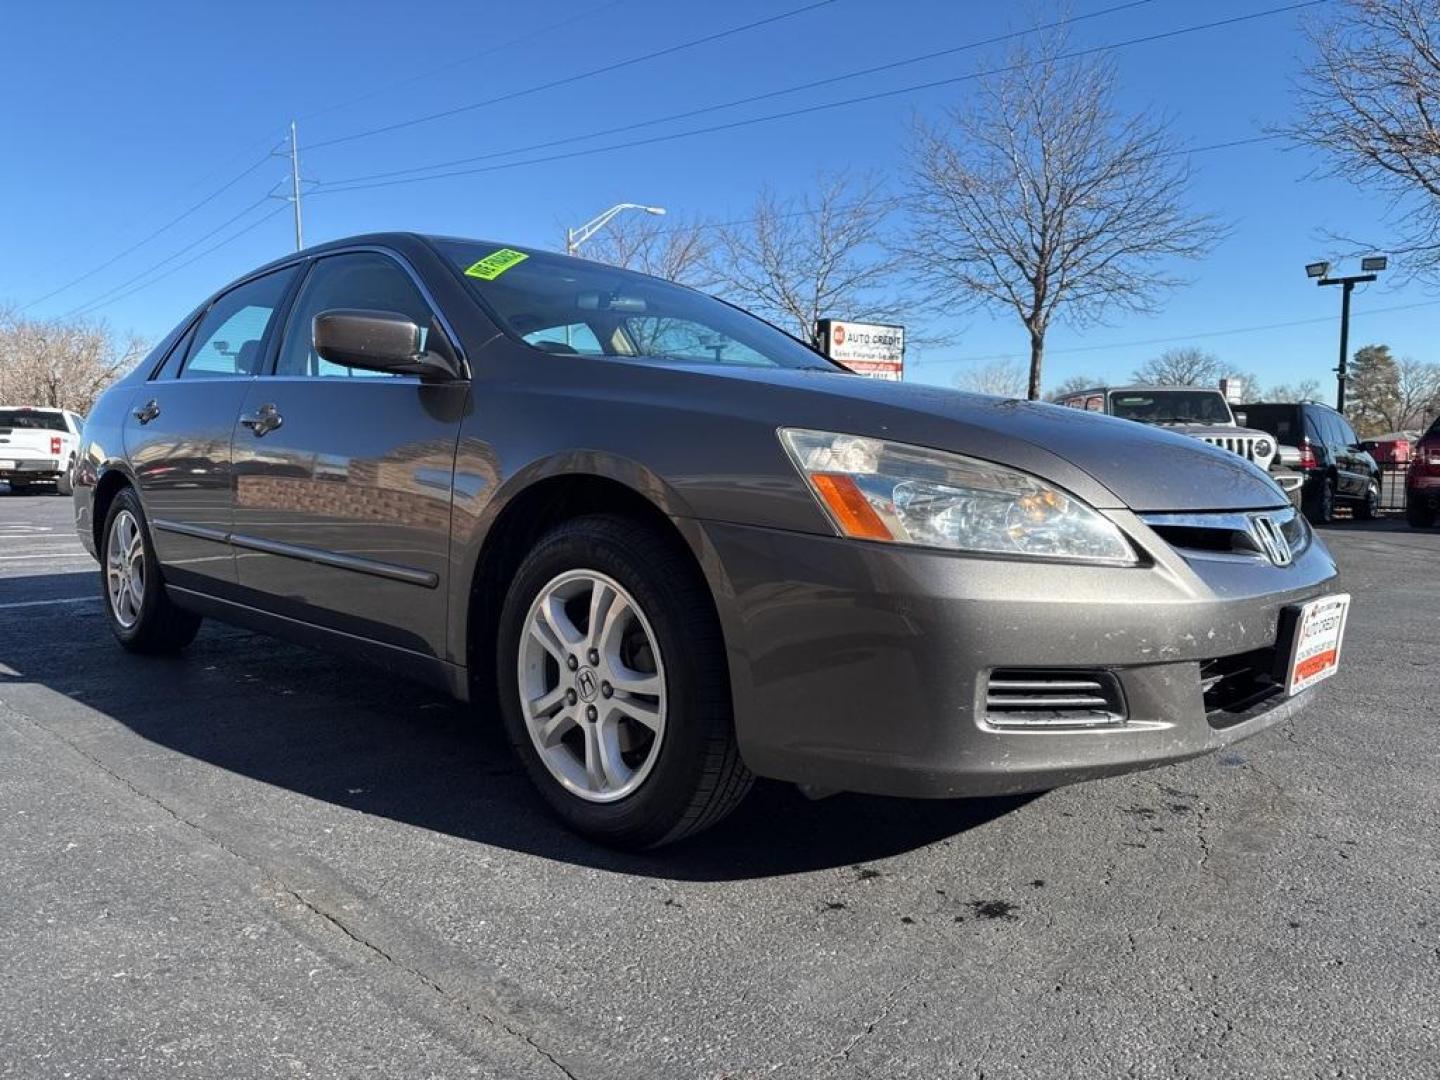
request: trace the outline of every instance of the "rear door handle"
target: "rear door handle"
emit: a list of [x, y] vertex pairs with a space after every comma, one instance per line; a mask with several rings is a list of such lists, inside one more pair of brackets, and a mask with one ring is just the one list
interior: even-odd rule
[[140, 424], [147, 424], [159, 416], [161, 411], [157, 401], [153, 399], [140, 408], [135, 410], [133, 414]]
[[259, 407], [255, 415], [242, 417], [240, 421], [242, 425], [248, 428], [256, 437], [260, 437], [280, 427], [283, 423], [283, 419], [273, 404], [266, 404]]

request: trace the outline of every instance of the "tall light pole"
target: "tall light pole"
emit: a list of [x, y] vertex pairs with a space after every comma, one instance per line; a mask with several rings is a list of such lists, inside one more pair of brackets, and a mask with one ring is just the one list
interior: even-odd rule
[[1346, 383], [1348, 379], [1348, 336], [1351, 294], [1356, 284], [1376, 281], [1379, 273], [1387, 268], [1387, 257], [1383, 255], [1364, 257], [1361, 263], [1362, 274], [1329, 278], [1330, 263], [1322, 261], [1306, 265], [1306, 274], [1321, 286], [1341, 286], [1343, 290], [1339, 350], [1339, 362], [1336, 369], [1337, 381], [1336, 410], [1343, 414], [1346, 402]]
[[665, 208], [632, 203], [620, 203], [608, 209], [578, 228], [566, 228], [566, 255], [576, 255], [581, 246], [621, 213], [628, 210], [637, 210], [653, 215], [665, 215]]

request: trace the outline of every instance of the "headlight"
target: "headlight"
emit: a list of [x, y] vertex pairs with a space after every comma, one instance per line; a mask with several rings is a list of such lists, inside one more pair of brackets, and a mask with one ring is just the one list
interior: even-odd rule
[[1255, 454], [1260, 457], [1268, 457], [1272, 452], [1272, 446], [1268, 440], [1262, 438], [1254, 441], [1253, 448]]
[[972, 458], [873, 438], [797, 429], [780, 429], [780, 440], [841, 535], [862, 539], [1009, 556], [1034, 557], [1129, 565], [1137, 563], [1135, 552], [1117, 527], [1083, 502], [1030, 474]]

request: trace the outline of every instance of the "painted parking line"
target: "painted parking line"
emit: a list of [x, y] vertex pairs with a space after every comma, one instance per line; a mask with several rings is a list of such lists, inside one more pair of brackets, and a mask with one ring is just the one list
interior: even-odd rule
[[61, 605], [99, 601], [100, 596], [84, 596], [82, 597], [74, 597], [0, 603], [0, 610], [56, 605]]
[[88, 552], [81, 551], [79, 552], [57, 552], [37, 554], [17, 555], [0, 555], [0, 561], [9, 561], [35, 559], [75, 559], [79, 558], [94, 559]]

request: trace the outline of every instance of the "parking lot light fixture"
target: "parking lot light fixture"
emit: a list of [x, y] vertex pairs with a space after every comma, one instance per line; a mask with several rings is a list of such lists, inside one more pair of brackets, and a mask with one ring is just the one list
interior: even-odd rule
[[1372, 255], [1362, 259], [1362, 274], [1329, 278], [1329, 263], [1323, 261], [1306, 265], [1306, 274], [1321, 286], [1342, 286], [1342, 306], [1338, 365], [1335, 369], [1337, 381], [1336, 409], [1343, 414], [1345, 409], [1346, 384], [1348, 377], [1348, 330], [1351, 294], [1356, 284], [1376, 281], [1378, 272], [1386, 270], [1388, 259], [1383, 255]]
[[602, 229], [614, 218], [624, 211], [635, 210], [662, 217], [667, 211], [662, 207], [645, 205], [627, 202], [615, 205], [595, 217], [578, 228], [566, 230], [566, 255], [575, 255], [583, 244]]

